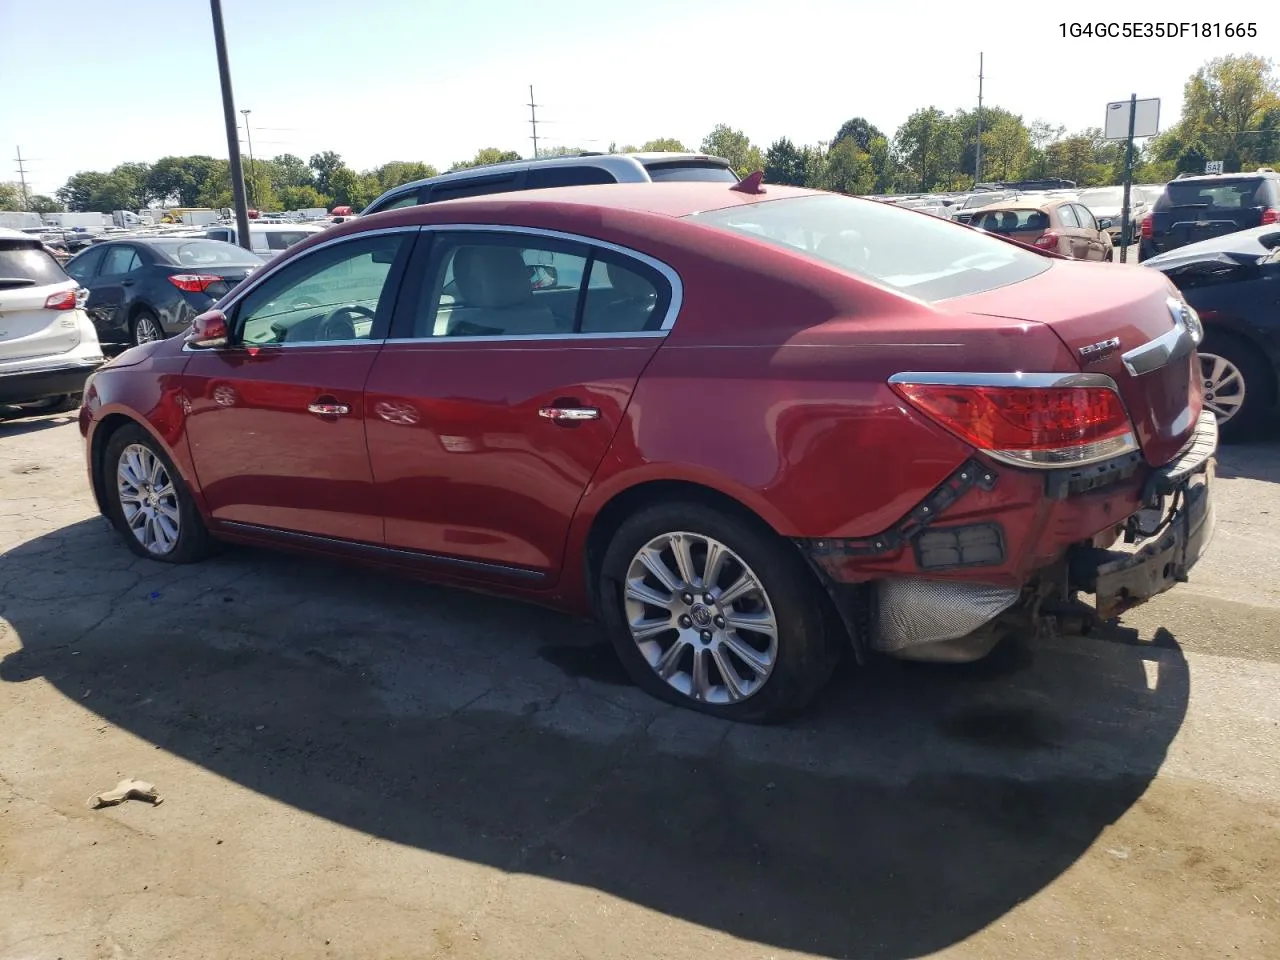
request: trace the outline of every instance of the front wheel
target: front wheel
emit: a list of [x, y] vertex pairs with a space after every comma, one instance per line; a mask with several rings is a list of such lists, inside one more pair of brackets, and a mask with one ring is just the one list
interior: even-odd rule
[[137, 555], [159, 561], [178, 564], [198, 561], [210, 553], [210, 538], [188, 488], [167, 454], [147, 432], [138, 426], [124, 426], [108, 439], [104, 458], [103, 477], [110, 518], [130, 549]]
[[1261, 355], [1237, 339], [1211, 331], [1200, 346], [1199, 359], [1205, 406], [1214, 413], [1224, 440], [1236, 439], [1244, 436], [1257, 427], [1275, 401], [1276, 383]]
[[651, 505], [625, 521], [612, 540], [601, 568], [602, 611], [611, 640], [632, 680], [652, 695], [675, 704], [728, 719], [752, 722], [777, 722], [801, 712], [830, 677], [839, 649], [827, 617], [825, 596], [795, 549], [761, 525], [693, 502]]

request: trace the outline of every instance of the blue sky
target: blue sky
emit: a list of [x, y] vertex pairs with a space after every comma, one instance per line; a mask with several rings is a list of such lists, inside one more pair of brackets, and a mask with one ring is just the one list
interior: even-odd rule
[[[1280, 50], [1280, 4], [1217, 5], [1171, 0], [1156, 4], [1074, 3], [1011, 5], [1003, 23], [992, 6], [903, 0], [870, 3], [863, 0], [629, 0], [472, 0], [223, 0], [237, 109], [249, 107], [255, 156], [336, 150], [358, 170], [392, 159], [423, 160], [442, 167], [487, 145], [530, 153], [528, 86], [534, 83], [543, 142], [593, 148], [671, 135], [695, 145], [716, 122], [730, 123], [763, 145], [784, 134], [801, 143], [829, 139], [848, 116], [864, 115], [889, 134], [917, 106], [972, 107], [976, 99], [978, 51], [986, 53], [986, 103], [1078, 128], [1102, 123], [1106, 102], [1138, 95], [1163, 98], [1162, 127], [1175, 120], [1185, 78], [1212, 55]], [[15, 179], [14, 147], [31, 158], [29, 179], [38, 192], [52, 193], [72, 172], [174, 154], [227, 155], [208, 3], [202, 0], [0, 0], [0, 180]], [[1140, 19], [1225, 20], [1256, 20], [1258, 39], [1063, 39], [1060, 21]]]

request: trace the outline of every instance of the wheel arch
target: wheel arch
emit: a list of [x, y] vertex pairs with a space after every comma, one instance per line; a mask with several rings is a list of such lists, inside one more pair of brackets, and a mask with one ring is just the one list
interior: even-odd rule
[[[1208, 324], [1200, 347], [1210, 346], [1216, 341], [1225, 341], [1238, 347], [1243, 350], [1255, 352], [1263, 361], [1263, 365], [1269, 379], [1265, 385], [1270, 408], [1275, 409], [1280, 403], [1280, 358], [1263, 338], [1256, 336], [1246, 324], [1227, 321]], [[1204, 353], [1212, 353], [1212, 350], [1206, 349]]]
[[[139, 427], [149, 434], [173, 461], [181, 474], [183, 467], [181, 459], [174, 456], [174, 452], [152, 425], [146, 421], [117, 410], [105, 414], [96, 424], [91, 435], [89, 453], [91, 483], [95, 500], [101, 513], [107, 516], [107, 507], [105, 485], [105, 452], [111, 437], [121, 429], [130, 425]], [[201, 499], [197, 494], [196, 505], [202, 505]], [[190, 478], [184, 478], [190, 487]]]

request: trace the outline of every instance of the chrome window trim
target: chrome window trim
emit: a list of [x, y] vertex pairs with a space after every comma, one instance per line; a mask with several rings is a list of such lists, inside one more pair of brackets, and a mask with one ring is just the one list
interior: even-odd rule
[[[1195, 331], [1187, 322], [1191, 308], [1184, 305], [1180, 299], [1169, 297], [1165, 303], [1173, 318], [1174, 328], [1159, 336], [1122, 354], [1122, 362], [1129, 374], [1136, 377], [1152, 372], [1186, 356], [1194, 350], [1199, 341]], [[1199, 327], [1198, 316], [1192, 323]]]
[[930, 385], [1046, 388], [1055, 387], [1091, 387], [1109, 389], [1119, 394], [1117, 382], [1108, 375], [1095, 373], [955, 372], [901, 372], [888, 378], [888, 383], [909, 383]]
[[503, 335], [491, 337], [466, 337], [391, 338], [392, 342], [425, 341], [431, 342], [473, 340], [485, 342], [555, 338], [555, 339], [612, 336], [637, 336], [643, 334], [665, 336], [673, 327], [683, 300], [683, 283], [676, 270], [664, 262], [634, 249], [584, 235], [533, 227], [525, 227], [502, 224], [432, 224], [421, 227], [424, 233], [480, 232], [489, 233], [507, 233], [539, 237], [603, 249], [645, 264], [663, 276], [671, 287], [671, 296], [663, 322], [656, 331], [637, 331], [633, 333], [583, 334], [559, 334]]

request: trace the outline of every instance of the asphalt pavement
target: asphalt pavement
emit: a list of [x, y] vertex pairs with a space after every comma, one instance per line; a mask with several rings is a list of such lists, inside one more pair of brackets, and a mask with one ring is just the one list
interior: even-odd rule
[[[593, 626], [526, 606], [261, 550], [236, 549], [200, 566], [174, 568], [134, 558], [95, 513], [70, 417], [0, 425], [0, 960], [75, 958], [696, 957], [1029, 958], [1280, 957], [1280, 442], [1224, 448], [1217, 483], [1219, 529], [1209, 555], [1185, 583], [1099, 637], [1013, 645], [971, 668], [885, 664], [843, 671], [811, 713], [789, 727], [763, 728], [723, 723], [659, 704], [629, 685]], [[90, 810], [85, 799], [129, 776], [153, 782], [164, 800]]]

